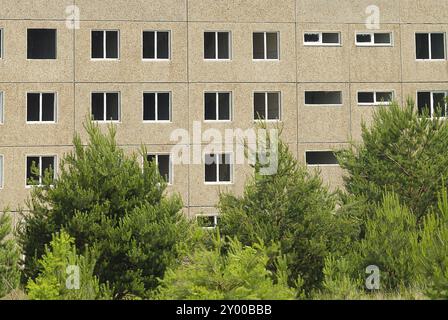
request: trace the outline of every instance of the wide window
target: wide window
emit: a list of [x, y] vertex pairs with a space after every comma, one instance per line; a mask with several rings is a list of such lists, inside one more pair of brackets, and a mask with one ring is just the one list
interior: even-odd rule
[[145, 92], [143, 95], [143, 121], [151, 121], [164, 122], [171, 121], [171, 94], [168, 92]]
[[281, 114], [281, 103], [280, 92], [255, 92], [254, 95], [254, 120], [280, 120]]
[[359, 46], [391, 46], [392, 44], [392, 33], [388, 33], [374, 32], [367, 33], [363, 32], [364, 33], [357, 33], [356, 36], [356, 45]]
[[340, 40], [340, 33], [338, 32], [305, 32], [304, 35], [304, 45], [310, 46], [315, 45], [324, 45], [329, 46], [340, 45], [341, 41]]
[[56, 93], [27, 93], [27, 122], [56, 122]]
[[204, 59], [211, 60], [226, 60], [230, 59], [231, 39], [230, 32], [204, 32]]
[[27, 59], [56, 59], [56, 36], [57, 32], [56, 29], [27, 29]]
[[253, 34], [253, 60], [275, 60], [279, 59], [279, 32], [257, 32]]
[[231, 121], [231, 92], [206, 92], [204, 95], [204, 119], [207, 121]]
[[341, 105], [342, 103], [342, 92], [340, 91], [306, 91], [305, 94], [305, 104], [310, 105]]
[[143, 31], [143, 59], [158, 60], [166, 60], [170, 59], [170, 31]]
[[91, 34], [91, 55], [92, 59], [119, 59], [119, 32], [116, 30], [94, 30]]
[[205, 183], [231, 183], [232, 179], [232, 169], [231, 154], [207, 154], [205, 157]]
[[306, 154], [306, 164], [310, 166], [333, 165], [338, 165], [338, 162], [334, 152], [330, 151], [307, 151]]
[[415, 37], [416, 45], [416, 60], [441, 60], [445, 59], [445, 33], [416, 33]]
[[[51, 174], [51, 178], [53, 181], [55, 177], [56, 163], [56, 156], [27, 156], [26, 161], [26, 176], [27, 180], [26, 184], [27, 186], [34, 185], [42, 185], [43, 179], [47, 173]], [[35, 167], [36, 171], [32, 169]]]
[[215, 229], [218, 225], [219, 218], [217, 214], [211, 214], [209, 215], [197, 215], [196, 218], [197, 222], [199, 226], [200, 227], [204, 229]]
[[358, 92], [358, 105], [386, 105], [391, 103], [393, 99], [393, 92], [391, 91], [365, 91], [361, 92]]
[[91, 103], [92, 111], [92, 119], [95, 121], [120, 121], [120, 94], [117, 92], [94, 92], [91, 97], [92, 99]]
[[447, 117], [447, 105], [446, 101], [448, 92], [442, 91], [425, 91], [423, 92], [417, 92], [417, 100], [418, 112], [420, 116], [441, 117]]
[[147, 161], [150, 163], [155, 162], [158, 168], [160, 175], [164, 178], [167, 183], [171, 184], [172, 182], [172, 167], [171, 163], [170, 156], [169, 154], [148, 154], [147, 157]]

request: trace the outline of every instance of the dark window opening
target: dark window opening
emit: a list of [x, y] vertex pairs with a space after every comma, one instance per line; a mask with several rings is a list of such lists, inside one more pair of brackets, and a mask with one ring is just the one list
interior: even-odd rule
[[305, 104], [314, 105], [338, 105], [342, 104], [342, 92], [340, 91], [306, 91], [305, 94]]
[[266, 92], [262, 93], [254, 93], [254, 120], [280, 120], [280, 93], [276, 92]]
[[231, 158], [230, 154], [207, 154], [205, 157], [205, 182], [231, 182], [232, 176], [231, 172], [232, 168], [231, 163]]
[[217, 227], [218, 225], [218, 220], [219, 222], [218, 216], [212, 215], [209, 216], [205, 215], [199, 215], [196, 217], [199, 227], [206, 229], [213, 229]]
[[306, 164], [309, 165], [338, 165], [338, 162], [334, 152], [330, 151], [308, 151], [310, 152], [306, 152]]
[[416, 47], [416, 58], [421, 60], [426, 59], [424, 60], [445, 59], [445, 33], [418, 33], [415, 35]]
[[170, 93], [166, 92], [153, 92], [151, 93], [144, 93], [143, 98], [143, 121], [171, 121], [171, 112]]
[[358, 103], [373, 103], [375, 102], [374, 93], [372, 92], [359, 92], [358, 95]]
[[115, 92], [109, 92], [105, 93], [101, 92], [99, 93], [92, 93], [91, 107], [92, 117], [93, 121], [119, 121], [120, 115], [120, 108], [119, 93]]
[[160, 176], [168, 183], [171, 183], [170, 155], [160, 154], [148, 154], [147, 157], [147, 161], [150, 163], [155, 162], [158, 168]]
[[101, 31], [92, 31], [91, 41], [92, 59], [118, 59], [119, 55], [119, 31], [99, 30]]
[[339, 33], [322, 33], [322, 43], [327, 44], [337, 44], [340, 42], [339, 39]]
[[55, 121], [55, 93], [27, 93], [27, 122], [51, 122]]
[[278, 32], [260, 32], [258, 33], [253, 33], [253, 59], [261, 60], [274, 59], [279, 59], [278, 40]]
[[231, 119], [231, 104], [230, 93], [226, 92], [209, 92], [204, 94], [204, 104], [205, 102], [204, 111], [204, 119], [210, 121], [227, 121]]
[[27, 59], [56, 59], [56, 36], [57, 32], [56, 29], [27, 29]]
[[418, 114], [421, 116], [431, 116], [431, 93], [429, 92], [418, 92], [417, 97]]
[[143, 59], [169, 59], [169, 47], [170, 37], [168, 31], [143, 31]]
[[230, 32], [204, 32], [204, 59], [230, 59]]
[[51, 180], [54, 180], [55, 176], [55, 156], [28, 156], [27, 159], [26, 175], [27, 179], [27, 185], [41, 185], [43, 181], [43, 177], [47, 174], [51, 174], [50, 175]]

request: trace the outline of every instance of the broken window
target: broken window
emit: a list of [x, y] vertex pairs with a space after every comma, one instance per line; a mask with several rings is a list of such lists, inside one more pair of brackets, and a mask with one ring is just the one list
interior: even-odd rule
[[253, 60], [275, 60], [279, 59], [279, 36], [278, 32], [257, 32], [253, 34]]
[[119, 59], [119, 32], [115, 30], [97, 30], [92, 32], [91, 39], [92, 59]]
[[305, 33], [304, 34], [304, 44], [307, 45], [340, 45], [340, 33], [338, 32], [307, 32]]
[[56, 102], [55, 93], [27, 93], [27, 122], [56, 122]]
[[392, 45], [392, 33], [376, 32], [371, 32], [369, 33], [357, 33], [356, 36], [356, 45], [359, 46], [388, 46]]
[[445, 33], [416, 33], [415, 37], [416, 41], [416, 60], [436, 60], [445, 59]]
[[197, 222], [199, 226], [200, 227], [204, 229], [215, 229], [218, 225], [219, 218], [217, 214], [213, 215], [197, 215], [196, 218]]
[[120, 96], [118, 92], [93, 92], [92, 95], [91, 108], [92, 106], [92, 119], [95, 121], [120, 121]]
[[231, 42], [230, 32], [204, 32], [204, 59], [209, 60], [226, 60], [230, 59], [230, 40]]
[[27, 29], [27, 59], [56, 59], [56, 29]]
[[341, 105], [342, 103], [342, 92], [340, 91], [306, 91], [305, 94], [305, 104], [310, 105]]
[[369, 92], [358, 92], [358, 104], [361, 105], [384, 105], [389, 104], [392, 102], [393, 98], [393, 92], [391, 91], [373, 91]]
[[330, 151], [307, 151], [306, 154], [306, 164], [311, 166], [324, 165], [338, 165], [338, 162], [334, 152]]
[[170, 32], [166, 31], [143, 31], [143, 59], [161, 60], [165, 60], [170, 59]]
[[[26, 163], [26, 175], [27, 179], [26, 186], [37, 185], [42, 185], [43, 179], [47, 173], [50, 174], [51, 180], [54, 180], [56, 167], [55, 165], [56, 161], [56, 156], [27, 156]], [[36, 171], [33, 170], [35, 167]]]
[[155, 162], [158, 168], [160, 174], [162, 178], [166, 179], [165, 180], [168, 184], [172, 184], [172, 173], [170, 155], [168, 154], [148, 154], [147, 157], [147, 161], [150, 163]]
[[206, 92], [204, 95], [204, 119], [207, 121], [231, 121], [231, 92]]
[[417, 92], [417, 101], [418, 113], [420, 116], [439, 117], [446, 117], [447, 113], [447, 100], [448, 92], [440, 91], [426, 91], [422, 92]]
[[145, 92], [143, 95], [143, 121], [171, 121], [171, 100], [169, 92]]
[[280, 92], [255, 92], [254, 95], [254, 120], [280, 120], [281, 113], [280, 108], [281, 103], [280, 100]]
[[230, 183], [232, 180], [232, 173], [231, 154], [205, 154], [205, 183]]

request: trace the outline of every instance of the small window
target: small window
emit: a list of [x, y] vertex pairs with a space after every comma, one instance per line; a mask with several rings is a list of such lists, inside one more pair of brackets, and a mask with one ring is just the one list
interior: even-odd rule
[[392, 44], [392, 33], [372, 32], [370, 33], [357, 33], [356, 36], [356, 45], [359, 46], [391, 46]]
[[155, 162], [159, 170], [160, 175], [163, 177], [168, 184], [172, 184], [172, 166], [171, 162], [170, 155], [166, 154], [148, 154], [147, 157], [147, 161], [150, 163]]
[[341, 105], [342, 103], [342, 92], [340, 91], [306, 91], [305, 94], [305, 104], [308, 105]]
[[232, 171], [231, 154], [207, 154], [205, 157], [205, 183], [231, 183], [232, 179]]
[[231, 121], [231, 92], [206, 92], [204, 95], [204, 119], [207, 121]]
[[417, 93], [417, 98], [418, 114], [421, 116], [426, 115], [432, 117], [430, 118], [437, 117], [447, 117], [447, 100], [448, 92], [440, 91], [426, 91]]
[[4, 93], [0, 91], [0, 124], [3, 124], [4, 118]]
[[416, 60], [445, 60], [445, 33], [416, 33], [415, 37], [416, 41]]
[[306, 164], [310, 166], [321, 166], [338, 165], [338, 162], [334, 152], [330, 151], [309, 151], [307, 152], [306, 153]]
[[[43, 184], [43, 178], [47, 172], [51, 172], [52, 176], [51, 177], [53, 181], [55, 177], [56, 165], [55, 167], [56, 161], [56, 156], [27, 156], [26, 161], [26, 176], [27, 180], [26, 185], [28, 186], [35, 185], [39, 185], [39, 186]], [[36, 171], [31, 170], [34, 166], [38, 170]]]
[[215, 229], [218, 225], [219, 219], [218, 215], [197, 215], [196, 218], [197, 222], [199, 226], [200, 227], [204, 229]]
[[258, 32], [253, 34], [253, 60], [279, 60], [279, 32]]
[[95, 121], [120, 121], [120, 94], [117, 92], [93, 92], [92, 95], [91, 108], [92, 106], [92, 119]]
[[160, 60], [166, 60], [170, 59], [170, 32], [166, 31], [143, 31], [143, 59]]
[[56, 93], [27, 93], [27, 122], [56, 122]]
[[231, 39], [230, 32], [204, 32], [204, 59], [209, 60], [226, 60], [230, 59]]
[[254, 95], [254, 120], [280, 120], [281, 116], [281, 100], [279, 92], [255, 92]]
[[143, 95], [143, 121], [163, 122], [167, 122], [171, 121], [171, 94], [168, 92], [145, 92]]
[[92, 59], [119, 59], [119, 32], [116, 30], [96, 30], [91, 32], [91, 47], [92, 51], [91, 55]]
[[4, 188], [3, 187], [3, 183], [4, 177], [3, 179], [4, 171], [3, 167], [4, 165], [3, 155], [0, 155], [0, 189]]
[[393, 92], [391, 91], [380, 91], [376, 92], [358, 92], [358, 105], [386, 105], [391, 103], [393, 99]]
[[317, 45], [322, 45], [331, 46], [340, 45], [340, 33], [338, 32], [307, 32], [305, 33], [304, 34], [304, 45], [310, 45], [308, 46]]
[[56, 59], [56, 36], [57, 32], [56, 29], [27, 29], [27, 59]]

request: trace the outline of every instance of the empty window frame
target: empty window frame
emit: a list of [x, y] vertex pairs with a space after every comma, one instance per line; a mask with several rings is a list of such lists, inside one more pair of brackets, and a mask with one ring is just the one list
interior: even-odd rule
[[120, 92], [92, 92], [91, 97], [91, 104], [92, 120], [102, 122], [111, 121], [120, 122]]
[[204, 121], [231, 121], [232, 113], [232, 96], [231, 92], [204, 92]]
[[386, 105], [390, 104], [393, 100], [394, 96], [394, 92], [392, 91], [361, 91], [357, 93], [358, 105]]
[[[26, 186], [38, 185], [39, 186], [43, 184], [43, 179], [47, 173], [47, 172], [51, 173], [51, 179], [54, 180], [56, 175], [56, 156], [26, 156]], [[38, 170], [36, 171], [31, 170], [34, 166]]]
[[393, 44], [392, 33], [390, 32], [357, 32], [356, 35], [355, 40], [356, 46], [392, 46]]
[[143, 92], [143, 121], [152, 122], [171, 122], [171, 92]]
[[261, 120], [276, 121], [281, 119], [281, 96], [280, 92], [254, 92], [254, 120]]
[[119, 59], [119, 49], [120, 45], [119, 40], [119, 30], [92, 30], [91, 35], [91, 58], [94, 59], [111, 60], [115, 60]]
[[1, 90], [0, 92], [0, 124], [3, 124], [4, 118], [4, 94]]
[[445, 33], [415, 33], [416, 53], [416, 60], [445, 60]]
[[147, 161], [150, 163], [155, 162], [158, 168], [160, 174], [165, 180], [168, 184], [172, 184], [172, 165], [171, 158], [169, 154], [147, 154]]
[[4, 188], [3, 187], [4, 177], [3, 179], [4, 173], [4, 159], [3, 155], [0, 155], [0, 189]]
[[305, 104], [308, 105], [341, 105], [342, 103], [342, 92], [340, 91], [305, 91]]
[[308, 151], [305, 153], [306, 163], [309, 166], [334, 166], [339, 165], [336, 157], [334, 152], [332, 151]]
[[170, 60], [170, 31], [143, 31], [143, 60]]
[[231, 33], [226, 31], [218, 32], [213, 31], [209, 32], [204, 32], [204, 60], [227, 60], [231, 59]]
[[56, 93], [36, 93], [28, 92], [27, 95], [27, 123], [37, 123], [56, 122], [56, 111], [57, 107], [56, 98]]
[[57, 46], [56, 42], [57, 34], [57, 29], [27, 29], [27, 59], [56, 59]]
[[232, 177], [233, 175], [232, 170], [233, 168], [231, 158], [231, 154], [226, 153], [224, 154], [205, 154], [205, 183], [209, 183], [213, 184], [220, 183], [224, 184], [232, 182]]
[[197, 215], [196, 218], [199, 228], [200, 227], [207, 230], [208, 229], [216, 229], [216, 228], [218, 225], [219, 220], [219, 216], [216, 214], [211, 214], [207, 215], [201, 214], [203, 215]]
[[417, 100], [418, 114], [421, 116], [425, 115], [431, 117], [447, 117], [447, 100], [448, 92], [444, 91], [421, 91], [417, 93]]
[[253, 60], [279, 60], [279, 32], [254, 32], [253, 35]]
[[305, 32], [304, 35], [304, 45], [309, 46], [320, 46], [318, 45], [325, 46], [337, 46], [341, 44], [341, 39], [340, 32]]

